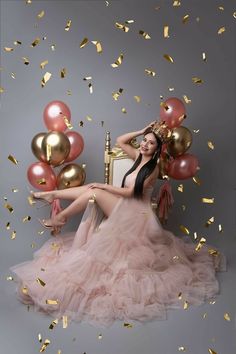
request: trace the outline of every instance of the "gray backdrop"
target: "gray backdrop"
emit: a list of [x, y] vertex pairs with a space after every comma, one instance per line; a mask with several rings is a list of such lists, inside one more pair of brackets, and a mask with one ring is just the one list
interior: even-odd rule
[[[1, 137], [0, 141], [1, 183], [1, 294], [1, 353], [31, 354], [38, 352], [40, 345], [37, 338], [38, 333], [51, 340], [47, 352], [56, 353], [59, 348], [63, 353], [143, 354], [175, 354], [182, 345], [188, 354], [206, 354], [210, 348], [219, 354], [235, 354], [235, 240], [235, 38], [236, 9], [234, 0], [214, 1], [189, 0], [181, 2], [181, 6], [173, 7], [171, 1], [49, 1], [33, 0], [30, 5], [23, 1], [5, 1], [1, 0], [1, 86]], [[184, 94], [192, 101], [186, 105], [187, 117], [183, 124], [193, 132], [193, 143], [189, 151], [199, 158], [200, 170], [197, 174], [201, 181], [201, 186], [196, 185], [191, 179], [184, 181], [172, 181], [175, 204], [166, 227], [173, 231], [178, 237], [186, 237], [180, 230], [179, 225], [185, 225], [190, 231], [190, 238], [196, 232], [225, 253], [228, 260], [228, 271], [219, 275], [221, 293], [214, 304], [206, 304], [200, 307], [169, 312], [167, 321], [150, 323], [126, 329], [118, 322], [108, 329], [95, 328], [85, 323], [71, 324], [64, 330], [60, 324], [52, 331], [48, 330], [51, 319], [35, 313], [17, 301], [14, 293], [15, 283], [6, 279], [10, 274], [9, 267], [32, 258], [32, 254], [50, 237], [49, 233], [38, 234], [41, 228], [36, 218], [48, 216], [49, 208], [38, 209], [29, 205], [27, 199], [31, 187], [26, 176], [28, 166], [37, 161], [30, 149], [31, 139], [38, 133], [47, 130], [43, 121], [43, 110], [47, 103], [53, 100], [62, 100], [71, 108], [73, 128], [83, 136], [85, 143], [84, 153], [74, 162], [86, 164], [87, 182], [103, 181], [103, 154], [105, 131], [110, 130], [114, 144], [115, 137], [125, 132], [141, 129], [159, 115], [160, 98], [176, 97], [183, 99]], [[116, 22], [123, 23], [127, 20], [134, 20], [127, 33], [115, 27]], [[76, 215], [67, 226], [67, 230], [75, 230], [81, 217]], [[111, 66], [121, 53], [125, 54], [123, 63], [115, 70]], [[47, 70], [52, 76], [43, 89], [40, 82]], [[88, 82], [82, 79], [92, 75], [93, 93], [89, 93]], [[100, 41], [104, 50], [101, 54], [96, 53], [95, 40]], [[215, 198], [214, 204], [202, 204], [201, 197]], [[112, 93], [122, 88], [123, 92], [117, 101], [113, 100]], [[163, 38], [163, 25], [169, 25], [169, 38]], [[139, 33], [140, 29], [147, 32], [152, 38], [146, 41]], [[214, 215], [215, 222], [206, 229], [205, 222]], [[145, 68], [157, 72], [154, 78], [144, 73]], [[4, 207], [5, 199], [15, 210], [11, 213]], [[65, 79], [60, 78], [60, 71], [63, 67], [68, 70]], [[30, 46], [37, 36], [42, 40], [35, 48]], [[90, 42], [83, 48], [78, 47], [86, 36]], [[18, 165], [14, 164], [7, 158], [11, 153], [18, 161]], [[203, 84], [193, 84], [192, 77], [203, 79]], [[173, 64], [162, 57], [168, 53], [174, 60]], [[39, 63], [48, 59], [48, 65], [42, 70]], [[68, 20], [73, 20], [69, 31], [64, 30]], [[184, 183], [184, 192], [180, 193], [177, 188], [180, 183]], [[32, 221], [23, 223], [22, 219], [29, 214]], [[36, 17], [43, 9], [46, 13], [42, 19]], [[214, 143], [214, 151], [208, 148], [208, 140]], [[183, 25], [182, 18], [189, 14], [189, 20]], [[230, 314], [231, 322], [224, 319], [224, 313]], [[223, 25], [226, 31], [221, 34], [216, 33]], [[5, 52], [4, 47], [14, 48], [13, 52]], [[22, 57], [28, 57], [29, 65], [24, 64]], [[11, 231], [16, 231], [16, 239], [11, 239]], [[136, 95], [142, 98], [138, 104], [134, 99]], [[223, 226], [223, 232], [219, 233], [218, 224]], [[104, 335], [102, 339], [96, 338], [100, 332]], [[21, 45], [13, 45], [16, 40], [21, 41]], [[202, 52], [206, 53], [206, 62], [202, 58]], [[6, 229], [6, 223], [10, 221], [10, 230]], [[84, 121], [84, 126], [80, 128], [79, 121]], [[122, 113], [122, 108], [126, 108], [127, 114]], [[87, 121], [86, 116], [92, 117], [92, 121]], [[158, 180], [157, 188], [163, 183]], [[50, 49], [53, 43], [56, 50]], [[18, 192], [11, 192], [16, 187]]]

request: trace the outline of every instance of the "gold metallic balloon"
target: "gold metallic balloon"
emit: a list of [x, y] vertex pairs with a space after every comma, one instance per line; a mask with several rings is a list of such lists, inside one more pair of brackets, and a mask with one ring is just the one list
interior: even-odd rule
[[42, 141], [45, 136], [48, 133], [41, 132], [34, 136], [33, 140], [32, 138], [31, 147], [32, 151], [36, 158], [43, 162], [46, 162], [46, 156], [43, 151], [42, 148]]
[[162, 154], [159, 159], [158, 165], [159, 169], [159, 172], [158, 179], [165, 179], [165, 178], [167, 175], [168, 166], [170, 157], [169, 156], [167, 153]]
[[57, 185], [58, 189], [62, 189], [79, 186], [83, 185], [85, 180], [86, 176], [85, 170], [80, 165], [73, 163], [65, 166], [60, 172], [57, 177]]
[[171, 138], [167, 145], [167, 150], [170, 155], [174, 157], [180, 156], [188, 150], [192, 143], [192, 135], [189, 129], [185, 128], [187, 127], [180, 126], [180, 127], [173, 128]]
[[46, 157], [46, 162], [53, 166], [57, 166], [62, 164], [66, 159], [69, 154], [70, 150], [70, 142], [68, 138], [63, 132], [53, 131], [46, 134], [42, 141], [42, 150]]

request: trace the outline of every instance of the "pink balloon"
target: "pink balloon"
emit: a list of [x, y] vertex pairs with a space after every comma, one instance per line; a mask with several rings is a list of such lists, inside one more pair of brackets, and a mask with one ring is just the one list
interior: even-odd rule
[[[184, 104], [180, 99], [173, 97], [169, 98], [165, 101], [163, 106], [160, 106], [160, 117], [161, 121], [165, 121], [166, 125], [170, 128], [172, 128], [177, 127], [181, 125], [183, 119], [183, 115], [186, 113]], [[166, 110], [165, 106], [169, 108]]]
[[184, 154], [176, 158], [171, 161], [168, 167], [168, 171], [167, 172], [168, 176], [178, 180], [181, 179], [186, 179], [194, 176], [197, 170], [198, 165], [198, 161], [197, 157], [191, 154]]
[[71, 119], [71, 113], [68, 106], [63, 102], [61, 101], [53, 101], [49, 103], [48, 103], [44, 110], [43, 115], [45, 124], [49, 131], [50, 130], [63, 132], [67, 129], [67, 125], [65, 123], [65, 116], [67, 119], [69, 123]]
[[[52, 169], [47, 163], [41, 162], [31, 164], [28, 169], [27, 174], [28, 179], [32, 186], [40, 190], [45, 191], [54, 190], [56, 186], [56, 177], [53, 170]], [[40, 184], [40, 181], [45, 181], [45, 184]]]
[[65, 162], [69, 162], [73, 160], [79, 156], [82, 152], [84, 147], [84, 141], [81, 135], [78, 133], [74, 131], [70, 131], [65, 133], [65, 135], [69, 138], [70, 144], [70, 152]]

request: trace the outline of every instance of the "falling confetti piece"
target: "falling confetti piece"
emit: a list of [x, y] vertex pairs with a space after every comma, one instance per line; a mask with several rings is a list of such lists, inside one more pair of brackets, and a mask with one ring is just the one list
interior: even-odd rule
[[219, 6], [218, 9], [222, 11], [224, 11], [224, 7], [223, 6]]
[[226, 31], [225, 27], [220, 27], [222, 28], [219, 28], [217, 33], [220, 34], [224, 33]]
[[188, 235], [190, 234], [190, 232], [185, 226], [181, 225], [180, 226], [180, 230], [184, 233]]
[[178, 299], [181, 300], [182, 299], [182, 295], [181, 291], [178, 295]]
[[16, 45], [21, 45], [22, 43], [23, 42], [17, 40], [13, 42], [15, 46]]
[[169, 87], [168, 89], [170, 92], [174, 91], [174, 88], [173, 87]]
[[96, 47], [97, 54], [98, 53], [102, 53], [102, 47], [100, 42], [98, 41], [91, 41]]
[[51, 77], [52, 74], [48, 72], [46, 72], [41, 81], [41, 87], [44, 87]]
[[31, 220], [31, 216], [25, 216], [22, 220], [23, 223]]
[[15, 239], [16, 237], [16, 231], [13, 231], [11, 235], [11, 239]]
[[236, 18], [236, 10], [233, 14], [233, 17]]
[[193, 132], [197, 134], [198, 132], [199, 134], [200, 129], [193, 129]]
[[15, 79], [15, 73], [12, 72], [11, 75], [12, 78]]
[[173, 2], [173, 6], [176, 7], [181, 6], [181, 1], [177, 0], [174, 0]]
[[24, 59], [24, 64], [27, 65], [29, 65], [29, 59], [26, 57], [22, 57], [23, 61]]
[[216, 301], [214, 300], [212, 301], [210, 301], [209, 304], [211, 304], [211, 305], [216, 303]]
[[199, 242], [195, 249], [197, 251], [199, 251], [205, 243], [206, 241], [207, 240], [203, 237], [202, 237]]
[[167, 25], [164, 26], [163, 34], [164, 38], [169, 38], [169, 26]]
[[90, 93], [91, 95], [93, 92], [93, 88], [92, 83], [89, 83], [88, 85]]
[[3, 87], [0, 87], [0, 93], [4, 93], [5, 91]]
[[44, 67], [48, 64], [48, 60], [46, 60], [40, 63], [40, 68], [43, 69], [44, 69]]
[[195, 241], [198, 237], [197, 232], [194, 232], [194, 239]]
[[35, 248], [36, 246], [35, 242], [34, 244], [33, 242], [30, 246], [32, 247], [30, 248]]
[[86, 46], [88, 42], [88, 38], [85, 37], [80, 44], [80, 48], [82, 48]]
[[214, 203], [214, 198], [202, 198], [202, 202], [205, 203], [209, 203], [210, 204]]
[[212, 224], [214, 223], [214, 216], [210, 218], [209, 218], [205, 225], [207, 227], [208, 227]]
[[192, 79], [193, 83], [200, 84], [204, 83], [203, 82], [203, 80], [197, 77], [193, 77]]
[[114, 68], [118, 67], [119, 66], [120, 66], [123, 60], [123, 53], [120, 54], [120, 55], [115, 62], [116, 63], [112, 63], [111, 66]]
[[125, 323], [122, 325], [126, 328], [133, 328], [133, 325], [129, 323]]
[[138, 104], [139, 102], [140, 104], [141, 98], [140, 96], [134, 96], [134, 98]]
[[150, 36], [148, 33], [141, 30], [140, 29], [139, 33], [143, 38], [147, 40], [152, 38]]
[[158, 10], [162, 7], [158, 6], [157, 6], [153, 9]]
[[70, 122], [68, 118], [65, 116], [63, 116], [64, 121], [68, 129], [73, 129], [73, 127]]
[[92, 121], [92, 117], [88, 115], [87, 114], [86, 118], [88, 121]]
[[131, 19], [132, 20], [126, 20], [125, 23], [128, 24], [134, 23], [135, 21]]
[[72, 95], [72, 91], [71, 90], [67, 90], [67, 95]]
[[186, 348], [182, 346], [177, 349], [181, 352], [185, 352], [186, 350]]
[[223, 229], [221, 224], [219, 224], [218, 227], [219, 232], [223, 232]]
[[184, 205], [181, 206], [183, 211], [187, 210], [186, 209], [186, 206]]
[[189, 19], [189, 15], [185, 15], [182, 19], [182, 23], [185, 24]]
[[192, 178], [195, 184], [197, 184], [199, 187], [201, 185], [201, 181], [200, 181], [199, 177], [195, 176], [193, 177]]
[[31, 47], [33, 47], [37, 46], [40, 42], [40, 38], [38, 37], [32, 42]]
[[202, 54], [202, 58], [205, 63], [207, 61], [206, 54], [204, 51]]
[[228, 313], [225, 313], [224, 315], [224, 319], [227, 321], [231, 321], [231, 319]]
[[40, 19], [43, 18], [43, 17], [45, 14], [44, 10], [43, 10], [36, 16]]
[[145, 73], [150, 76], [154, 77], [156, 75], [155, 71], [149, 69], [145, 69]]
[[102, 334], [99, 334], [98, 337], [98, 339], [102, 339]]
[[127, 112], [125, 108], [122, 108], [122, 113], [126, 114]]
[[119, 97], [122, 93], [123, 92], [123, 88], [120, 88], [117, 92], [113, 92], [112, 95], [112, 97], [115, 98], [113, 99], [117, 101]]
[[188, 301], [185, 301], [184, 304], [183, 308], [185, 309], [183, 310], [187, 310], [189, 306], [189, 305]]
[[129, 31], [129, 27], [124, 25], [117, 22], [116, 21], [115, 25], [117, 28], [123, 30], [124, 32], [128, 32]]
[[56, 45], [54, 44], [53, 43], [50, 47], [52, 51], [55, 51]]
[[7, 276], [6, 279], [8, 281], [13, 281], [15, 279], [11, 276]]
[[14, 158], [14, 156], [13, 155], [9, 155], [8, 158], [8, 159], [16, 165], [18, 164], [18, 160]]
[[47, 299], [46, 300], [46, 304], [53, 305], [57, 305], [59, 302], [58, 298], [57, 300]]
[[41, 344], [42, 341], [42, 337], [40, 333], [38, 335], [38, 339]]
[[49, 344], [50, 344], [50, 340], [48, 339], [46, 339], [42, 346], [43, 347], [41, 347], [39, 352], [44, 352]]
[[216, 352], [212, 349], [209, 348], [208, 350], [210, 354], [217, 354], [217, 352]]
[[209, 148], [212, 150], [214, 150], [214, 145], [211, 141], [207, 141], [209, 142], [207, 143]]
[[36, 280], [40, 285], [44, 287], [46, 284], [44, 281], [39, 278], [36, 279]]
[[191, 98], [190, 100], [186, 95], [183, 95], [184, 100], [186, 104], [192, 103], [191, 102]]
[[69, 31], [71, 26], [72, 20], [68, 20], [65, 28], [65, 31]]
[[213, 249], [209, 249], [208, 252], [210, 255], [215, 256], [219, 256], [220, 254], [217, 250]]
[[203, 317], [204, 320], [207, 316], [207, 313], [204, 313], [202, 317]]
[[11, 229], [10, 228], [10, 222], [7, 222], [6, 227], [7, 230]]
[[15, 48], [5, 47], [4, 46], [4, 50], [7, 52], [12, 52], [14, 49]]
[[90, 76], [83, 78], [84, 81], [89, 80], [91, 80], [93, 78]]
[[62, 316], [63, 326], [64, 329], [67, 328], [68, 324], [68, 317], [64, 315]]
[[184, 187], [183, 184], [180, 184], [177, 188], [177, 189], [179, 192], [183, 192], [184, 191]]
[[108, 5], [109, 7], [109, 1], [106, 0], [105, 2], [107, 7]]
[[168, 54], [164, 54], [163, 57], [167, 60], [172, 63], [174, 63], [174, 62], [173, 58], [169, 55]]
[[65, 68], [63, 68], [60, 72], [60, 76], [61, 78], [65, 78], [65, 77], [67, 73], [67, 69]]
[[14, 209], [13, 208], [10, 204], [6, 203], [5, 205], [4, 203], [4, 207], [7, 209], [9, 209], [7, 210], [11, 213], [13, 213]]
[[83, 121], [80, 121], [79, 124], [80, 127], [83, 127], [84, 123]]

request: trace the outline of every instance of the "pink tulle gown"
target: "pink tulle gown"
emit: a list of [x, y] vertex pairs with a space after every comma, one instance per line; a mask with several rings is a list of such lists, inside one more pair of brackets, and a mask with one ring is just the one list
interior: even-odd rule
[[[35, 311], [42, 311], [56, 318], [67, 315], [69, 320], [79, 321], [83, 320], [95, 325], [109, 326], [116, 320], [145, 322], [145, 321], [166, 319], [166, 310], [172, 308], [183, 308], [185, 302], [198, 305], [211, 298], [219, 292], [219, 285], [215, 273], [220, 270], [225, 270], [225, 258], [219, 252], [212, 255], [210, 251], [212, 247], [205, 245], [198, 251], [195, 250], [196, 244], [182, 240], [163, 228], [151, 208], [150, 203], [151, 189], [147, 189], [145, 201], [139, 201], [132, 198], [120, 198], [110, 216], [105, 219], [96, 203], [89, 202], [76, 234], [66, 234], [49, 239], [39, 250], [34, 253], [34, 259], [14, 266], [9, 269], [16, 274], [17, 286], [17, 296], [22, 303], [34, 305]], [[135, 183], [136, 171], [126, 178], [126, 186]], [[49, 304], [47, 300], [58, 300], [53, 304]], [[37, 279], [42, 280], [46, 286], [42, 286]]]

